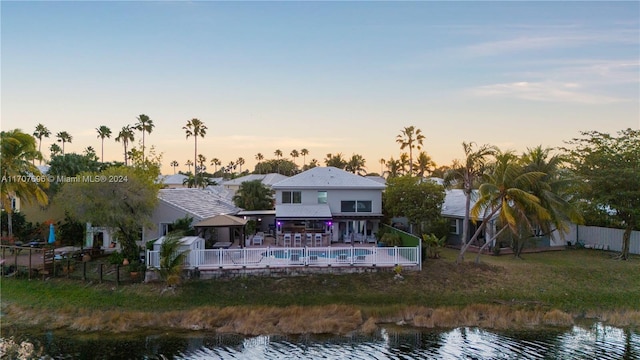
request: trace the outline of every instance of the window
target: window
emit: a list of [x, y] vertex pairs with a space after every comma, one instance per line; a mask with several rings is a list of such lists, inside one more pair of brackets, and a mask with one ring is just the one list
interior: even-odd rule
[[327, 204], [327, 191], [318, 191], [318, 204]]
[[282, 194], [282, 203], [285, 204], [300, 204], [301, 202], [301, 192], [299, 191], [283, 191]]
[[457, 219], [451, 219], [450, 222], [450, 233], [455, 234], [459, 234], [458, 221]]
[[372, 201], [342, 201], [341, 204], [341, 212], [372, 212]]

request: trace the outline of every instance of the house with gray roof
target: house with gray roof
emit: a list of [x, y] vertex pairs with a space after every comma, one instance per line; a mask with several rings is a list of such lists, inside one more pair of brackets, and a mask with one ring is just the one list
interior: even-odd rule
[[382, 193], [386, 186], [379, 182], [333, 167], [316, 167], [271, 185], [275, 191], [276, 203], [276, 232], [280, 237], [287, 233], [315, 234], [322, 233], [331, 242], [343, 242], [366, 241], [375, 242], [374, 234], [378, 229], [380, 220], [382, 216]]
[[222, 186], [234, 193], [239, 189], [241, 184], [245, 182], [258, 180], [264, 185], [271, 188], [273, 184], [288, 178], [287, 176], [276, 173], [271, 173], [269, 174], [251, 174], [222, 182]]
[[[169, 188], [159, 190], [158, 196], [159, 200], [158, 204], [153, 212], [152, 219], [155, 228], [145, 230], [143, 236], [144, 241], [158, 238], [167, 234], [171, 230], [170, 225], [177, 220], [187, 216], [193, 218], [194, 224], [217, 215], [224, 214], [236, 215], [241, 209], [235, 206], [229, 198], [209, 189], [191, 188]], [[229, 239], [217, 239], [220, 241], [225, 241]]]
[[[462, 242], [462, 236], [466, 205], [466, 197], [462, 189], [447, 189], [441, 211], [442, 216], [449, 220], [449, 234], [446, 242], [451, 245], [460, 245]], [[469, 220], [469, 232], [467, 241], [471, 239], [472, 236], [480, 225], [482, 219], [472, 219]], [[471, 199], [470, 207], [472, 208], [475, 204], [478, 195], [475, 189]], [[495, 222], [491, 221], [488, 232], [495, 233]], [[485, 238], [485, 234], [481, 234], [481, 239]]]

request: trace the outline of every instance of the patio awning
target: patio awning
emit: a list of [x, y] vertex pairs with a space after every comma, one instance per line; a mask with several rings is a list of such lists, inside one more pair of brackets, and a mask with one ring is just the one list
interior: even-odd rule
[[332, 215], [329, 206], [325, 204], [310, 205], [292, 204], [283, 204], [279, 205], [276, 205], [276, 218], [286, 220], [305, 219], [328, 220], [332, 220]]
[[221, 227], [244, 226], [247, 222], [247, 220], [234, 216], [223, 214], [217, 215], [203, 220], [192, 226], [197, 227]]

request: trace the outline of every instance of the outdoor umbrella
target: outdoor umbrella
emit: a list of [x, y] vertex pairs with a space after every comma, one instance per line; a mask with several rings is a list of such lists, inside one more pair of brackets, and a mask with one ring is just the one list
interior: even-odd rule
[[55, 238], [54, 225], [52, 224], [50, 224], [48, 243], [51, 244], [53, 244], [55, 242]]

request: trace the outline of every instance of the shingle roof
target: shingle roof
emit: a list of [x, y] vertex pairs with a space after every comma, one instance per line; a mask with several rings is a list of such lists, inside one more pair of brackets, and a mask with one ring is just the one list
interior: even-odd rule
[[232, 202], [210, 191], [201, 189], [189, 188], [177, 188], [175, 189], [160, 189], [158, 195], [160, 200], [172, 206], [180, 209], [190, 214], [198, 221], [221, 214], [234, 214], [240, 211]]
[[183, 185], [185, 179], [188, 179], [188, 176], [181, 174], [173, 174], [171, 175], [160, 175], [158, 178], [158, 182], [160, 182], [167, 185]]
[[276, 183], [271, 187], [274, 189], [379, 189], [381, 190], [385, 188], [385, 185], [364, 177], [333, 167], [316, 167]]
[[269, 174], [251, 174], [223, 182], [223, 185], [236, 185], [238, 186], [244, 182], [250, 181], [259, 180], [265, 185], [270, 186], [280, 181], [288, 178], [287, 176], [275, 173], [271, 173]]

